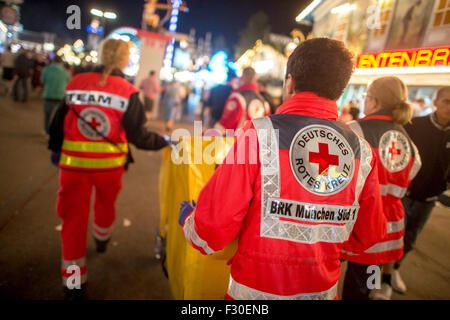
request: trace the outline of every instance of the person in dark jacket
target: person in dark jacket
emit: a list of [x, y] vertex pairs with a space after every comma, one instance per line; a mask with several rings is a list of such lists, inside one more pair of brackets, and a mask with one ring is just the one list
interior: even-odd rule
[[[413, 118], [410, 124], [405, 125], [405, 129], [417, 147], [419, 151], [422, 161], [422, 166], [416, 177], [413, 180], [407, 191], [406, 195], [402, 200], [405, 211], [404, 255], [401, 261], [398, 261], [395, 267], [399, 276], [398, 268], [399, 270], [401, 263], [414, 247], [418, 236], [428, 220], [434, 207], [439, 198], [448, 187], [450, 183], [450, 86], [437, 89], [433, 103], [436, 108], [435, 112], [426, 116]], [[407, 287], [400, 276], [396, 286], [396, 290], [403, 293], [407, 291]]]
[[235, 73], [230, 71], [228, 74], [228, 80], [226, 84], [220, 84], [215, 86], [210, 90], [208, 98], [204, 104], [204, 107], [202, 111], [202, 115], [206, 113], [208, 109], [210, 114], [209, 123], [204, 124], [208, 127], [213, 127], [220, 119], [223, 113], [225, 106], [225, 104], [232, 91], [238, 83], [238, 78]]
[[74, 76], [67, 86], [65, 104], [58, 110], [50, 127], [49, 149], [52, 150], [52, 161], [60, 167], [60, 185], [57, 202], [57, 212], [62, 221], [62, 275], [66, 299], [83, 297], [86, 290], [87, 273], [86, 264], [86, 237], [89, 218], [91, 192], [95, 187], [95, 198], [93, 226], [93, 234], [98, 252], [104, 252], [110, 239], [115, 216], [115, 209], [114, 205], [121, 188], [124, 169], [130, 161], [128, 142], [141, 149], [158, 150], [168, 145], [168, 140], [144, 127], [146, 120], [144, 108], [139, 99], [139, 90], [124, 79], [121, 71], [128, 65], [129, 53], [128, 44], [122, 40], [106, 39], [102, 46], [100, 55], [102, 66], [93, 72], [80, 73]]
[[269, 93], [267, 90], [267, 87], [266, 82], [262, 80], [258, 80], [258, 84], [259, 92], [268, 103], [270, 107], [271, 113], [271, 114], [275, 114], [276, 110], [278, 107], [278, 105], [274, 102], [273, 98]]
[[[21, 50], [19, 53], [14, 62], [14, 72], [16, 76], [16, 80], [13, 85], [12, 92], [13, 97], [14, 101], [18, 101], [25, 102], [28, 100], [28, 80], [31, 74], [33, 66], [32, 56], [32, 52], [28, 50]], [[21, 88], [22, 94], [21, 98], [19, 98], [19, 87]]]

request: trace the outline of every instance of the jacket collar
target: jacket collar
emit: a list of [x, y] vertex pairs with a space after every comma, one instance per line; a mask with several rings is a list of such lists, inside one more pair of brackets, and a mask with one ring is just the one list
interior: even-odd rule
[[293, 114], [313, 117], [327, 120], [331, 120], [336, 121], [338, 117], [337, 106], [336, 101], [331, 100], [321, 97], [314, 93], [310, 92], [300, 92], [291, 97], [287, 100], [277, 109], [276, 114]]
[[232, 91], [234, 92], [245, 91], [249, 90], [257, 92], [259, 92], [257, 84], [253, 83], [247, 83], [240, 86], [234, 90]]
[[450, 130], [450, 125], [448, 125], [445, 127], [444, 127], [439, 124], [438, 123], [436, 119], [436, 112], [434, 112], [429, 115], [429, 116], [432, 123], [436, 128], [442, 131], [446, 131]]
[[390, 121], [392, 122], [393, 120], [392, 115], [392, 111], [390, 110], [385, 109], [381, 109], [377, 111], [368, 115], [360, 120], [367, 120], [374, 119]]

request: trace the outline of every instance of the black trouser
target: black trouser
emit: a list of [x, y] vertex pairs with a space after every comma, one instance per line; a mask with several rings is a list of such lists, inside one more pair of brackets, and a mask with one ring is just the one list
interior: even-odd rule
[[343, 290], [342, 296], [342, 300], [369, 300], [369, 296], [371, 289], [368, 288], [367, 281], [372, 274], [367, 272], [369, 265], [355, 263], [348, 261]]
[[[26, 77], [18, 77], [13, 86], [12, 93], [14, 100], [17, 100], [15, 101], [20, 100], [24, 102], [28, 100], [28, 82], [27, 84], [28, 78]], [[21, 86], [22, 96], [22, 97], [23, 98], [19, 99], [19, 86]]]

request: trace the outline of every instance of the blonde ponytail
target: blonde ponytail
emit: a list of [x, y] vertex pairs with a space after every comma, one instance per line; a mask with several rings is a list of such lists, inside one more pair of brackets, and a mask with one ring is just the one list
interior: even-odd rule
[[107, 85], [107, 79], [109, 75], [110, 75], [113, 70], [110, 66], [106, 67], [105, 65], [103, 72], [102, 73], [102, 78], [100, 82], [98, 82], [98, 85], [102, 87]]
[[129, 57], [129, 47], [128, 43], [122, 40], [114, 39], [109, 38], [103, 41], [101, 45], [100, 52], [100, 62], [104, 67], [102, 74], [102, 78], [98, 85], [101, 86], [105, 86], [107, 83], [107, 79], [114, 69], [118, 69], [122, 70], [128, 65]]
[[404, 125], [409, 122], [411, 121], [412, 115], [413, 114], [411, 105], [404, 101], [403, 101], [394, 106], [393, 110], [392, 108], [392, 112], [393, 122], [398, 124], [400, 125]]
[[412, 107], [406, 102], [408, 97], [408, 91], [406, 86], [399, 78], [392, 76], [387, 77], [382, 77], [377, 79], [372, 82], [368, 90], [371, 96], [375, 98], [382, 109], [388, 110], [392, 112], [393, 122], [394, 122], [400, 125], [404, 125], [410, 121], [412, 117]]

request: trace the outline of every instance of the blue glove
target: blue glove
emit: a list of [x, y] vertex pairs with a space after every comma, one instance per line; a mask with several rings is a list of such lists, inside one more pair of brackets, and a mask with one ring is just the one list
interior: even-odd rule
[[180, 211], [179, 223], [182, 227], [183, 226], [185, 221], [188, 214], [193, 211], [196, 206], [196, 204], [194, 200], [192, 202], [193, 206], [188, 202], [187, 201], [183, 201], [181, 204]]
[[178, 142], [171, 140], [169, 136], [168, 135], [164, 135], [163, 137], [168, 144], [171, 145], [177, 145]]
[[51, 156], [51, 160], [52, 164], [58, 167], [59, 167], [59, 164], [61, 153], [59, 152], [52, 151]]

